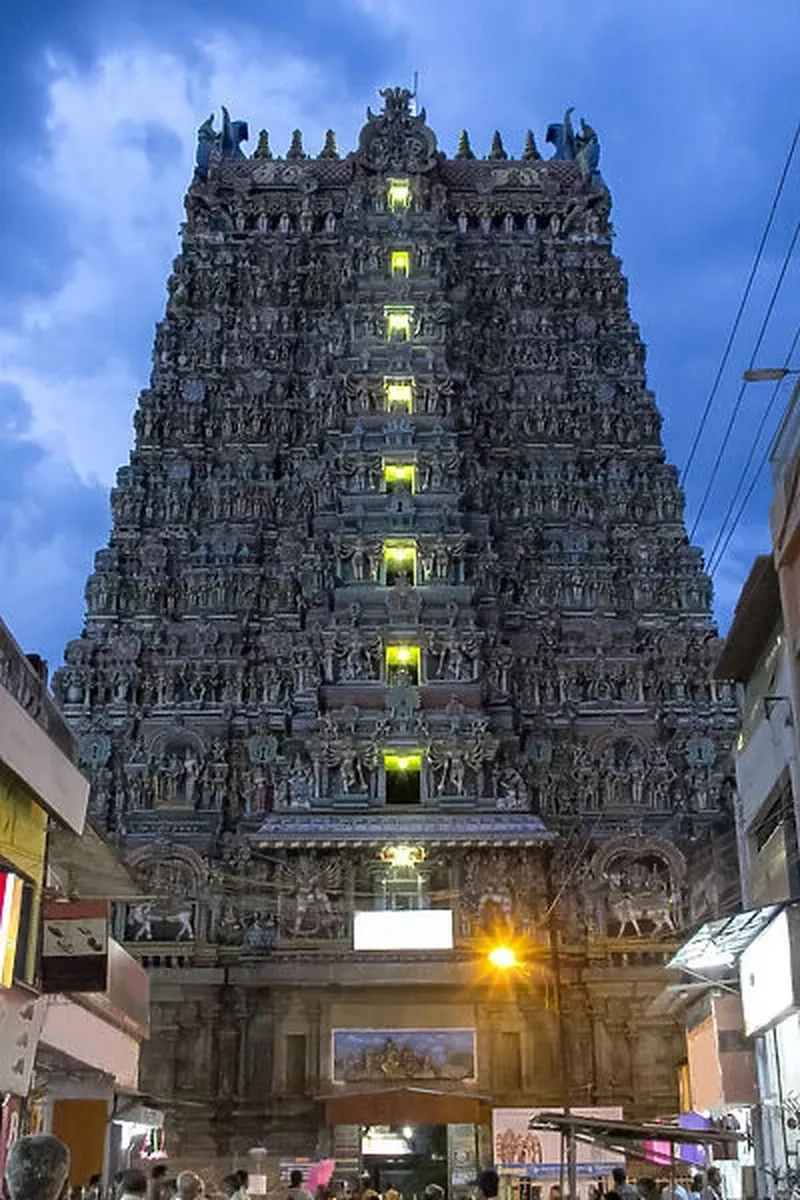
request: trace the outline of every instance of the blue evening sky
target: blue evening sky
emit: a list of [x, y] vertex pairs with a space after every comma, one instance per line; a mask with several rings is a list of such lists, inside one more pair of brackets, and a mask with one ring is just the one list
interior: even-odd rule
[[[648, 346], [649, 375], [665, 418], [664, 433], [669, 459], [683, 466], [744, 286], [798, 115], [800, 6], [790, 0], [585, 0], [579, 4], [525, 0], [224, 0], [32, 0], [4, 7], [0, 70], [2, 171], [0, 182], [0, 611], [22, 644], [58, 665], [65, 641], [81, 631], [84, 580], [109, 528], [108, 489], [130, 449], [136, 392], [147, 383], [153, 324], [161, 317], [198, 124], [223, 102], [254, 131], [268, 127], [275, 152], [284, 152], [294, 126], [304, 129], [307, 150], [316, 153], [329, 124], [348, 151], [379, 87], [420, 78], [420, 96], [443, 148], [452, 155], [460, 128], [468, 127], [476, 153], [486, 153], [495, 127], [516, 154], [530, 125], [542, 146], [546, 126], [572, 104], [600, 133], [603, 172], [613, 194], [618, 248], [631, 284], [631, 304]], [[691, 527], [800, 208], [800, 158], [798, 151], [756, 284], [686, 489]], [[768, 485], [764, 471], [715, 577], [717, 615], [723, 629], [752, 557], [767, 548]], [[763, 384], [748, 388], [730, 447], [695, 538], [710, 552], [772, 389]], [[758, 358], [763, 363], [783, 362], [797, 322], [800, 254], [793, 256]]]

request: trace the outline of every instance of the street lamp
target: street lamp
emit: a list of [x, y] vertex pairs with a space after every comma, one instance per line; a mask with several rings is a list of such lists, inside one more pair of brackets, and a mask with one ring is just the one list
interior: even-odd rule
[[520, 965], [519, 960], [515, 951], [511, 946], [505, 945], [498, 945], [491, 950], [487, 956], [488, 960], [491, 965], [499, 970], [506, 971], [514, 968]]
[[776, 382], [781, 381], [790, 375], [796, 374], [800, 374], [800, 369], [794, 369], [786, 367], [764, 367], [762, 368], [749, 368], [743, 372], [743, 380], [746, 382]]

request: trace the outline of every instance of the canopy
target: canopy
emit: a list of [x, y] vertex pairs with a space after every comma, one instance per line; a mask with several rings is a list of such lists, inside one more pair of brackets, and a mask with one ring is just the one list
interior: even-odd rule
[[326, 1122], [327, 1126], [344, 1125], [406, 1125], [489, 1124], [491, 1120], [491, 1103], [489, 1097], [472, 1093], [458, 1093], [411, 1087], [345, 1093], [320, 1097], [325, 1103]]

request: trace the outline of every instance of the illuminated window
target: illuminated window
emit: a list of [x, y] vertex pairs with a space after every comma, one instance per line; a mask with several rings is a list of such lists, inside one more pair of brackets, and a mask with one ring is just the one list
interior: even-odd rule
[[409, 206], [411, 199], [411, 192], [409, 180], [396, 178], [388, 180], [387, 195], [387, 201], [389, 209], [393, 212], [405, 211]]
[[402, 250], [393, 250], [391, 253], [391, 273], [393, 277], [402, 277], [406, 278], [409, 276], [410, 260], [409, 252]]
[[384, 489], [389, 494], [415, 493], [416, 489], [416, 466], [411, 464], [384, 463], [383, 470]]
[[418, 686], [420, 678], [420, 650], [419, 646], [403, 645], [391, 645], [386, 647], [386, 681], [389, 686]]
[[384, 752], [385, 800], [387, 805], [399, 805], [403, 806], [418, 805], [421, 801], [422, 754], [417, 750]]
[[410, 341], [412, 334], [412, 328], [413, 306], [394, 306], [385, 308], [387, 339], [391, 341]]
[[383, 551], [385, 578], [386, 586], [392, 586], [403, 581], [414, 586], [417, 578], [417, 557], [416, 544], [412, 542], [392, 542], [385, 543]]
[[404, 411], [409, 413], [413, 412], [413, 381], [409, 379], [391, 378], [386, 377], [384, 381], [387, 411]]

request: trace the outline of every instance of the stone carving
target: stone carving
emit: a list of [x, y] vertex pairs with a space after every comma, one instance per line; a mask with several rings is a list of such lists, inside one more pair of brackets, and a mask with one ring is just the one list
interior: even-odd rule
[[358, 159], [368, 169], [385, 173], [396, 172], [401, 175], [428, 171], [434, 166], [437, 158], [435, 135], [426, 124], [426, 114], [424, 108], [417, 114], [411, 112], [412, 93], [407, 89], [395, 87], [382, 90], [380, 94], [384, 101], [383, 111], [375, 115], [368, 107], [368, 122], [360, 133]]

